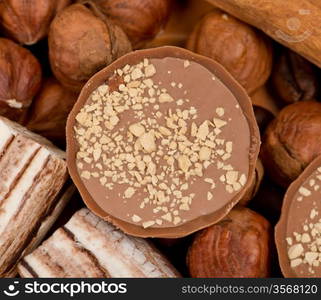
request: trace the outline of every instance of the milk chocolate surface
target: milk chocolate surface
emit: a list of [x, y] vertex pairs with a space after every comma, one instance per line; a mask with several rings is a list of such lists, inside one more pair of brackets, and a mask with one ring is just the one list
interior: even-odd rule
[[290, 187], [286, 194], [283, 205], [281, 218], [276, 228], [276, 238], [281, 268], [285, 277], [321, 277], [321, 188], [321, 158], [317, 158]]
[[128, 233], [143, 236], [181, 236], [205, 226], [226, 214], [247, 189], [253, 175], [253, 163], [256, 159], [259, 140], [249, 100], [245, 93], [220, 66], [208, 59], [203, 58], [181, 49], [172, 47], [165, 47], [156, 49], [140, 51], [127, 55], [95, 76], [84, 89], [68, 120], [68, 163], [71, 174], [88, 206], [101, 216], [108, 219]]

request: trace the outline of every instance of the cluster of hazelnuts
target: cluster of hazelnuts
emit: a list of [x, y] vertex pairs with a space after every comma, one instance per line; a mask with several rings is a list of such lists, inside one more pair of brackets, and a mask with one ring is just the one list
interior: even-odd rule
[[[121, 56], [131, 51], [158, 45], [177, 45], [176, 36], [183, 36], [181, 46], [217, 61], [225, 67], [253, 98], [267, 97], [261, 89], [268, 90], [269, 100], [273, 99], [276, 108], [271, 112], [258, 106], [254, 108], [262, 136], [261, 160], [270, 178], [281, 191], [299, 176], [308, 164], [321, 153], [321, 105], [318, 101], [319, 92], [316, 67], [298, 55], [272, 41], [260, 31], [233, 17], [198, 0], [57, 0], [53, 1], [43, 0], [17, 1], [8, 0], [0, 2], [0, 114], [21, 124], [51, 140], [59, 146], [64, 148], [66, 119], [82, 88], [91, 76]], [[238, 207], [220, 222], [198, 234], [189, 248], [188, 259], [189, 274], [196, 277], [269, 277], [271, 262], [271, 228], [265, 219], [247, 208]], [[185, 241], [159, 241], [162, 247], [172, 248], [185, 243]], [[269, 206], [270, 196], [259, 191], [259, 197], [265, 201], [263, 205]], [[177, 12], [181, 12], [180, 27], [175, 20]], [[213, 245], [214, 237], [217, 244], [224, 248], [223, 252]], [[225, 251], [226, 256], [216, 259]], [[200, 11], [194, 10], [195, 6], [201, 7]], [[263, 189], [272, 191], [263, 184]], [[258, 182], [263, 179], [258, 174]]]

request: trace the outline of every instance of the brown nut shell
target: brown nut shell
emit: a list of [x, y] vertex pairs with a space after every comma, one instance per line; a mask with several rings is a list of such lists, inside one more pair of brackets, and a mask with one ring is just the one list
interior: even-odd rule
[[[69, 170], [72, 178], [81, 193], [82, 197], [89, 209], [104, 219], [109, 221], [129, 234], [142, 237], [154, 237], [175, 238], [184, 236], [215, 223], [225, 216], [237, 202], [241, 200], [244, 195], [248, 190], [253, 180], [260, 142], [259, 132], [256, 124], [250, 99], [242, 88], [221, 65], [210, 59], [193, 53], [185, 49], [174, 47], [163, 47], [158, 48], [136, 51], [122, 57], [98, 73], [90, 79], [82, 90], [76, 103], [68, 118], [67, 125], [67, 158]], [[200, 216], [192, 221], [173, 227], [165, 227], [161, 228], [153, 227], [146, 228], [125, 222], [101, 209], [92, 197], [86, 188], [78, 172], [76, 164], [76, 154], [79, 147], [74, 135], [74, 127], [76, 123], [75, 119], [78, 113], [94, 90], [95, 90], [114, 74], [115, 69], [121, 68], [127, 64], [132, 65], [141, 61], [145, 58], [164, 58], [166, 57], [173, 57], [197, 62], [208, 69], [216, 77], [220, 79], [223, 83], [237, 99], [248, 124], [251, 137], [249, 153], [249, 168], [248, 179], [242, 190], [235, 195], [229, 202], [220, 209], [210, 214]]]
[[71, 0], [57, 0], [53, 1], [43, 0], [31, 0], [27, 1], [13, 0], [5, 0], [0, 2], [0, 24], [7, 36], [17, 41], [22, 44], [30, 45], [34, 44], [47, 35], [51, 21], [55, 16], [58, 13], [64, 8], [71, 3]]
[[[311, 162], [297, 179], [291, 183], [284, 197], [282, 208], [281, 216], [275, 228], [275, 239], [281, 271], [285, 277], [315, 277], [320, 278], [321, 274], [320, 262], [318, 260], [318, 256], [320, 252], [320, 238], [321, 234], [320, 227], [320, 193], [319, 188], [317, 188], [320, 176], [321, 156], [319, 156]], [[316, 181], [315, 185], [311, 186], [312, 181]], [[304, 240], [303, 235], [310, 237]], [[300, 253], [294, 248], [301, 249]], [[313, 254], [316, 258], [313, 262]]]
[[197, 25], [189, 38], [187, 45], [188, 49], [197, 53], [210, 57], [223, 65], [246, 90], [250, 94], [265, 84], [271, 73], [272, 67], [272, 48], [269, 41], [258, 31], [245, 23], [217, 9], [204, 17]]
[[49, 37], [49, 53], [52, 70], [56, 78], [66, 87], [74, 91], [79, 91], [88, 79], [94, 74], [120, 56], [123, 55], [131, 50], [131, 46], [124, 32], [117, 26], [111, 23], [106, 17], [101, 14], [93, 4], [86, 6], [79, 4], [75, 4], [68, 7], [59, 14], [53, 21], [50, 28]]
[[[116, 24], [124, 30], [135, 49], [139, 48], [145, 44], [148, 41], [152, 39], [161, 31], [169, 17], [172, 0], [133, 0], [129, 1], [125, 0], [90, 0], [94, 2], [101, 11]], [[84, 3], [91, 1], [81, 0], [77, 2]]]
[[35, 95], [40, 87], [42, 74], [41, 67], [37, 59], [26, 49], [7, 39], [0, 38], [0, 75], [1, 73], [0, 82], [0, 115], [5, 116], [5, 117], [18, 122], [22, 122], [26, 111], [29, 107]]
[[287, 186], [300, 175], [307, 165], [321, 153], [321, 138], [320, 134], [321, 128], [321, 104], [314, 101], [305, 101], [292, 104], [284, 108], [279, 114], [276, 119], [271, 122], [266, 131], [263, 141], [261, 153], [262, 161], [267, 171], [275, 182], [283, 186]]
[[78, 94], [70, 91], [65, 88], [54, 78], [49, 78], [44, 83], [38, 95], [36, 96], [30, 109], [29, 116], [26, 126], [29, 130], [33, 131], [49, 139], [59, 146], [64, 146], [66, 137], [65, 131], [66, 123], [68, 115], [77, 99]]
[[274, 67], [272, 76], [273, 90], [285, 103], [289, 104], [301, 101], [316, 99], [319, 88], [318, 79], [314, 66], [309, 62], [299, 55], [289, 50], [283, 50]]
[[190, 275], [193, 277], [210, 277], [214, 278], [223, 277], [243, 278], [254, 277], [268, 277], [270, 273], [271, 237], [271, 229], [270, 225], [266, 219], [260, 215], [249, 209], [239, 207], [233, 209], [226, 217], [216, 224], [210, 227], [205, 229], [197, 234], [188, 252], [187, 259]]

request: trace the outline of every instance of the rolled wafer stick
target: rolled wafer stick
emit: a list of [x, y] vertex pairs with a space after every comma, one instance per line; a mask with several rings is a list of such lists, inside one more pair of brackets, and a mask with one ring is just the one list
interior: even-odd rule
[[[39, 220], [41, 224], [39, 228], [33, 232], [31, 232], [31, 239], [27, 247], [25, 248], [20, 256], [21, 257], [28, 254], [34, 250], [43, 240], [45, 236], [49, 230], [53, 225], [65, 207], [76, 190], [75, 186], [68, 181], [65, 186], [57, 196], [56, 199], [53, 203], [52, 208], [48, 212], [48, 214], [43, 216], [41, 220]], [[18, 260], [15, 265], [14, 263], [11, 268], [6, 271], [3, 275], [4, 278], [13, 277], [17, 275], [17, 271], [16, 267]]]
[[32, 249], [40, 240], [45, 234], [70, 197], [71, 191], [67, 189], [66, 195], [58, 195], [67, 180], [68, 175], [63, 151], [59, 150], [46, 140], [28, 131], [19, 125], [1, 117], [0, 120], [0, 133], [1, 137], [0, 142], [0, 277], [16, 276], [16, 265], [24, 252]]
[[295, 0], [291, 1], [277, 0], [207, 0], [208, 2], [238, 18], [260, 29], [275, 40], [287, 47], [298, 53], [321, 68], [321, 58], [320, 54], [321, 50], [321, 28], [320, 24], [321, 18], [321, 6], [318, 1], [304, 0]]
[[179, 273], [170, 264], [148, 241], [143, 239], [129, 236], [117, 229], [112, 225], [94, 215], [89, 210], [84, 208], [74, 214], [67, 224], [58, 229], [54, 234], [32, 253], [23, 258], [18, 267], [19, 273], [22, 277], [145, 277], [179, 277]]

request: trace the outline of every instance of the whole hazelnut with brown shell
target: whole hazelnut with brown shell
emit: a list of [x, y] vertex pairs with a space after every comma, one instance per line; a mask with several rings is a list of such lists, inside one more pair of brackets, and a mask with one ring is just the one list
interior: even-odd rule
[[[159, 33], [166, 23], [170, 14], [172, 0], [130, 0], [132, 1], [124, 0], [90, 0], [94, 2], [102, 12], [116, 24], [122, 28], [127, 35], [132, 44], [135, 49], [142, 47], [146, 42], [154, 38]], [[86, 0], [79, 0], [78, 2], [82, 3], [91, 2]]]
[[262, 216], [247, 208], [238, 207], [233, 209], [226, 217], [216, 224], [201, 231], [197, 234], [188, 252], [187, 259], [190, 275], [193, 277], [210, 277], [214, 278], [223, 277], [268, 277], [270, 272], [271, 238], [271, 227], [267, 220]]
[[321, 154], [321, 104], [314, 101], [299, 102], [286, 106], [269, 125], [264, 135], [261, 151], [261, 158], [266, 170], [270, 175], [271, 179], [280, 185], [286, 187], [300, 175], [308, 164], [319, 155]]
[[51, 22], [57, 13], [58, 13], [64, 8], [71, 3], [71, 0], [57, 0], [53, 1], [43, 0], [30, 0], [26, 1], [16, 0], [4, 0], [0, 2], [0, 25], [6, 35], [20, 43], [28, 45], [34, 44], [47, 35], [49, 28]]
[[91, 76], [110, 63], [127, 52], [131, 51], [131, 45], [126, 35], [121, 28], [114, 24], [98, 10], [92, 2], [85, 5], [79, 4], [75, 4], [68, 7], [61, 12], [53, 21], [50, 28], [49, 37], [49, 53], [51, 68], [56, 78], [65, 86], [71, 90], [75, 91], [79, 91], [85, 83]]
[[27, 110], [31, 104], [34, 97], [40, 88], [42, 75], [41, 67], [37, 59], [32, 55], [30, 51], [5, 38], [0, 38], [0, 115], [4, 116], [12, 120], [19, 122], [23, 122], [24, 117]]
[[78, 93], [71, 92], [65, 88], [54, 78], [48, 78], [44, 83], [40, 91], [35, 98], [29, 111], [29, 115], [26, 127], [30, 130], [35, 132], [47, 138], [59, 146], [64, 147], [66, 138], [65, 129], [68, 115], [77, 99]]
[[276, 61], [271, 78], [272, 78], [273, 90], [277, 95], [281, 99], [287, 104], [295, 103], [295, 102], [315, 99], [319, 91], [319, 85], [315, 67], [305, 59], [299, 55], [289, 50], [284, 49]]
[[272, 68], [272, 48], [268, 39], [261, 33], [247, 24], [219, 10], [216, 9], [209, 13], [197, 24], [189, 38], [187, 45], [188, 49], [200, 54], [211, 58], [222, 64], [246, 90], [250, 94], [265, 84], [270, 75]]

